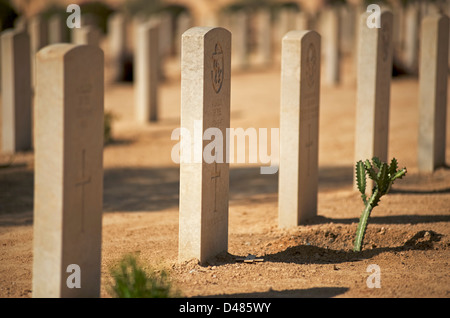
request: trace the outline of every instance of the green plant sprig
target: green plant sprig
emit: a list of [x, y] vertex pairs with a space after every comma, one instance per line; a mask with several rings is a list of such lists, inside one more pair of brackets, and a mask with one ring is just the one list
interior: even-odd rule
[[[363, 161], [358, 161], [356, 165], [356, 178], [358, 190], [361, 192], [361, 196], [364, 203], [365, 207], [360, 218], [356, 233], [354, 247], [353, 251], [361, 251], [363, 241], [371, 211], [377, 206], [380, 201], [381, 197], [389, 192], [393, 183], [397, 179], [401, 179], [407, 172], [406, 167], [402, 169], [398, 170], [398, 165], [397, 161], [394, 157], [390, 164], [381, 162], [379, 158], [373, 157], [372, 164], [369, 160]], [[375, 182], [370, 197], [366, 196], [367, 176]]]
[[111, 274], [115, 283], [110, 288], [109, 292], [113, 297], [122, 298], [164, 298], [181, 297], [181, 292], [174, 288], [170, 280], [167, 272], [163, 270], [159, 272], [154, 270], [146, 271], [137, 261], [135, 257], [131, 255], [126, 255], [116, 267], [111, 270]]

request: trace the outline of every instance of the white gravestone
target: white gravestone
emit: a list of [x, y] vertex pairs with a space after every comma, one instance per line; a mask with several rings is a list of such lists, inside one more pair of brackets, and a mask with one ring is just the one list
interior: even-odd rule
[[281, 94], [280, 135], [279, 200], [279, 227], [286, 228], [298, 226], [317, 214], [318, 168], [319, 111], [320, 85], [320, 61], [321, 39], [319, 34], [314, 31], [291, 31], [284, 36], [282, 43]]
[[[33, 272], [33, 297], [100, 297], [103, 184], [103, 126], [104, 104], [104, 56], [100, 48], [92, 46], [78, 46], [71, 44], [55, 44], [42, 49], [37, 55], [37, 61], [35, 127], [35, 184], [34, 207]], [[80, 268], [80, 281], [73, 281], [71, 274], [67, 272], [74, 264]], [[73, 287], [73, 283], [78, 283], [80, 288]]]
[[[181, 133], [181, 142], [187, 144], [184, 148], [191, 151], [181, 150], [180, 179], [179, 249], [179, 261], [195, 258], [202, 263], [219, 254], [227, 251], [228, 241], [228, 205], [229, 183], [229, 165], [225, 157], [226, 151], [226, 144], [224, 140], [216, 147], [214, 152], [210, 152], [208, 157], [214, 155], [215, 159], [211, 162], [206, 162], [203, 153], [212, 141], [203, 140], [202, 135], [210, 128], [219, 130], [224, 138], [226, 134], [226, 129], [230, 127], [230, 88], [231, 56], [231, 33], [227, 30], [222, 28], [202, 27], [194, 27], [184, 33], [182, 39], [181, 120], [181, 127], [190, 132], [190, 140]], [[199, 124], [201, 135], [195, 134], [194, 130]]]

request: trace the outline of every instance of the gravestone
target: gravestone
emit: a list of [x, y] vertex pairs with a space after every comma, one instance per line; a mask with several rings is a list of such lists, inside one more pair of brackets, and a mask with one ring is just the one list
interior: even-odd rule
[[108, 20], [108, 39], [111, 61], [112, 70], [113, 74], [113, 79], [116, 81], [123, 79], [123, 75], [124, 67], [123, 65], [126, 54], [126, 20], [123, 14], [118, 13], [111, 16]]
[[420, 7], [421, 15], [425, 16], [430, 15], [434, 15], [438, 14], [443, 10], [442, 6], [446, 1], [438, 2], [440, 1], [423, 1], [421, 2], [420, 3]]
[[[103, 159], [104, 56], [101, 49], [93, 46], [78, 46], [71, 44], [55, 44], [42, 49], [37, 55], [37, 61], [35, 124], [35, 167], [33, 277], [33, 297], [100, 297], [102, 219]], [[68, 269], [71, 264], [78, 265], [80, 270], [80, 288], [69, 288], [74, 281]]]
[[291, 31], [284, 36], [282, 43], [280, 136], [279, 201], [279, 227], [286, 228], [298, 226], [317, 214], [318, 168], [319, 109], [320, 85], [320, 58], [321, 42], [320, 35], [314, 31]]
[[[405, 17], [405, 13], [404, 6], [398, 2], [394, 2], [392, 6], [393, 20], [393, 38], [394, 56], [400, 55], [403, 50], [404, 38]], [[358, 20], [360, 17], [358, 14]]]
[[48, 43], [50, 44], [63, 43], [68, 43], [69, 41], [69, 29], [66, 24], [66, 21], [63, 15], [55, 14], [49, 19], [48, 26]]
[[340, 83], [340, 61], [341, 57], [340, 46], [341, 24], [339, 12], [339, 7], [333, 7], [325, 10], [322, 18], [323, 28], [323, 44], [325, 63], [325, 81], [327, 85], [336, 85]]
[[31, 52], [35, 54], [42, 48], [48, 44], [48, 24], [45, 19], [39, 16], [33, 16], [29, 21], [28, 26], [28, 30], [30, 38]]
[[421, 45], [420, 50], [421, 58], [419, 78], [420, 85], [419, 96], [419, 127], [418, 150], [418, 163], [419, 171], [428, 172], [433, 172], [438, 166], [445, 166], [447, 103], [447, 89], [449, 26], [449, 20], [447, 16], [443, 15], [431, 15], [424, 18], [422, 22], [422, 26]]
[[233, 29], [232, 28], [232, 12], [224, 11], [220, 11], [217, 16], [216, 22], [214, 25], [208, 24], [209, 25], [201, 24], [204, 26], [219, 26], [229, 30]]
[[35, 80], [35, 56], [38, 51], [45, 46], [48, 45], [48, 25], [47, 21], [40, 16], [33, 16], [29, 21], [27, 26], [30, 38], [30, 47], [31, 69], [31, 76], [32, 86], [34, 86]]
[[159, 15], [158, 19], [160, 20], [159, 31], [159, 49], [161, 58], [165, 58], [170, 56], [173, 52], [173, 35], [174, 31], [173, 30], [172, 22], [173, 16], [168, 12], [164, 12]]
[[278, 20], [276, 25], [277, 29], [276, 36], [278, 42], [278, 46], [280, 46], [283, 36], [290, 31], [295, 30], [296, 28], [296, 21], [297, 11], [292, 8], [286, 7], [288, 8], [281, 8], [278, 13]]
[[342, 6], [338, 8], [341, 23], [339, 41], [340, 39], [340, 47], [342, 54], [349, 55], [352, 53], [355, 46], [354, 42], [355, 40], [355, 32], [357, 28], [355, 24], [357, 15], [357, 9], [355, 5], [349, 4], [348, 5]]
[[411, 3], [407, 5], [405, 13], [405, 19], [404, 56], [404, 63], [410, 73], [416, 74], [418, 70], [419, 39], [420, 21], [418, 3]]
[[249, 66], [249, 56], [248, 37], [249, 33], [248, 26], [248, 14], [244, 10], [240, 10], [232, 14], [231, 19], [232, 32], [233, 36], [233, 57], [232, 62], [234, 67], [238, 69], [243, 69]]
[[91, 25], [87, 25], [80, 28], [73, 28], [72, 31], [72, 43], [78, 45], [86, 45], [97, 46], [97, 48], [100, 44], [101, 35], [101, 31], [95, 26]]
[[[446, 9], [444, 6], [443, 13], [449, 17], [450, 17], [450, 1], [449, 3], [448, 1]], [[449, 41], [449, 52], [448, 65], [450, 71], [450, 39]]]
[[[230, 88], [231, 56], [231, 33], [227, 30], [222, 28], [202, 27], [194, 27], [184, 33], [182, 39], [182, 60], [181, 97], [181, 127], [189, 132], [191, 138], [181, 132], [180, 182], [179, 243], [179, 261], [195, 258], [202, 263], [222, 252], [226, 252], [228, 244], [228, 205], [229, 183], [229, 165], [224, 157], [220, 158], [219, 153], [226, 154], [226, 146], [224, 142], [215, 149], [215, 161], [207, 163], [202, 155], [205, 147], [210, 143], [202, 138], [204, 132], [210, 128], [216, 128], [220, 130], [225, 141], [226, 129], [230, 127]], [[196, 126], [200, 126], [201, 134], [195, 134]]]
[[306, 11], [300, 11], [296, 14], [295, 23], [295, 30], [310, 30], [309, 15]]
[[25, 29], [24, 31], [9, 29], [1, 33], [1, 86], [2, 98], [0, 118], [1, 136], [1, 140], [0, 144], [2, 153], [14, 153], [18, 151], [29, 150], [32, 146], [32, 111], [31, 107], [32, 103], [31, 77], [30, 39]]
[[217, 11], [215, 7], [214, 9], [213, 6], [208, 6], [211, 7], [206, 10], [201, 10], [204, 11], [200, 13], [199, 18], [198, 20], [200, 25], [205, 26], [211, 27], [215, 27], [221, 24], [221, 20], [220, 22], [221, 17], [219, 16], [224, 12]]
[[[390, 87], [392, 72], [393, 44], [393, 16], [391, 12], [387, 11], [382, 11], [380, 15], [380, 28], [369, 28], [366, 22], [370, 13], [364, 13], [360, 16], [358, 52], [357, 87], [356, 120], [355, 147], [355, 153], [354, 162], [361, 160], [371, 159], [376, 156], [383, 162], [387, 162], [388, 152], [389, 114], [390, 104]], [[354, 184], [356, 190], [356, 180]]]
[[[1, 50], [2, 52], [1, 43], [1, 38], [0, 39], [0, 94], [1, 92], [1, 85], [2, 69], [1, 65], [2, 63]], [[1, 148], [1, 125], [0, 127], [0, 150]], [[1, 36], [1, 34], [0, 32], [0, 38]], [[1, 113], [1, 109], [0, 107], [0, 111]], [[1, 20], [0, 22], [1, 24]], [[0, 104], [1, 106], [1, 102]]]
[[82, 27], [93, 26], [97, 27], [100, 25], [99, 22], [99, 17], [96, 15], [92, 13], [85, 13], [81, 12], [81, 25]]
[[[166, 12], [158, 15], [154, 15], [147, 19], [143, 19], [134, 23], [136, 30], [140, 24], [145, 23], [152, 23], [158, 25], [158, 44], [159, 56], [158, 77], [160, 81], [166, 80], [166, 72], [165, 68], [166, 62], [169, 57], [172, 53], [172, 31], [173, 33], [172, 24], [172, 15]], [[138, 44], [136, 42], [135, 46], [136, 48]], [[135, 33], [137, 34], [137, 30]]]
[[14, 21], [14, 28], [21, 31], [24, 30], [28, 30], [28, 22], [25, 16], [21, 15], [22, 16], [18, 16]]
[[192, 19], [190, 15], [186, 12], [183, 12], [178, 15], [177, 19], [176, 30], [176, 43], [175, 41], [176, 52], [179, 57], [181, 57], [181, 42], [182, 34], [190, 28], [192, 24]]
[[135, 79], [135, 92], [136, 104], [135, 108], [137, 120], [142, 123], [146, 123], [152, 121], [157, 121], [158, 117], [158, 102], [159, 70], [159, 63], [160, 59], [159, 50], [159, 24], [154, 21], [143, 23], [136, 25], [136, 44], [134, 69]]
[[272, 29], [271, 12], [267, 9], [260, 9], [256, 15], [257, 42], [258, 62], [263, 65], [267, 65], [271, 63], [272, 59]]

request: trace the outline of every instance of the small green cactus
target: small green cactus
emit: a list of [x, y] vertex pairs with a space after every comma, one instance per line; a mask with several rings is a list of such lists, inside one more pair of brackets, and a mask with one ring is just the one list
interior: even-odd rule
[[[354, 246], [354, 251], [361, 251], [362, 245], [370, 214], [373, 208], [377, 206], [382, 196], [388, 193], [393, 183], [397, 179], [401, 179], [407, 172], [406, 168], [398, 170], [398, 165], [397, 161], [394, 157], [390, 164], [382, 163], [377, 157], [373, 157], [372, 163], [368, 160], [364, 161], [358, 161], [356, 165], [356, 176], [357, 186], [361, 194], [365, 207], [363, 211], [357, 228]], [[371, 196], [367, 198], [366, 191], [366, 175], [375, 182], [374, 183]]]

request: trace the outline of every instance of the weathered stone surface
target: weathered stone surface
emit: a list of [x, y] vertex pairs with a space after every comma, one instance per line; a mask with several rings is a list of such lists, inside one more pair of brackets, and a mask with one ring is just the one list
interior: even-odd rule
[[299, 225], [309, 218], [317, 215], [318, 165], [319, 111], [320, 85], [320, 58], [321, 42], [320, 35], [314, 31], [291, 31], [284, 36], [282, 44], [282, 63], [280, 133], [280, 160], [279, 183], [279, 226], [283, 228], [294, 227]]
[[[35, 125], [35, 175], [33, 265], [33, 297], [99, 297], [100, 293], [103, 181], [103, 122], [104, 88], [104, 57], [100, 48], [92, 46], [76, 46], [72, 44], [55, 44], [42, 49], [37, 55], [37, 61]], [[71, 273], [67, 271], [70, 264], [79, 265], [81, 282], [80, 288], [69, 288], [67, 282]]]
[[0, 134], [1, 138], [0, 143], [0, 151], [4, 153], [13, 153], [24, 150], [29, 150], [32, 146], [32, 108], [31, 69], [30, 46], [30, 39], [26, 31], [10, 29], [2, 33], [1, 38], [1, 57], [2, 61], [1, 78], [2, 105], [0, 115]]
[[[226, 135], [226, 129], [230, 127], [230, 88], [231, 56], [231, 33], [224, 28], [194, 27], [184, 33], [182, 39], [181, 120], [181, 127], [190, 133], [190, 141], [182, 132], [181, 139], [188, 151], [181, 149], [180, 180], [179, 250], [179, 261], [195, 258], [202, 262], [222, 252], [227, 251], [228, 241], [228, 205], [229, 183], [229, 163], [223, 155], [227, 153], [224, 139]], [[224, 138], [222, 144], [219, 143], [215, 149], [215, 160], [207, 163], [202, 155], [205, 148], [210, 142], [202, 139], [203, 133], [210, 128], [215, 128], [219, 130]], [[195, 134], [196, 126], [200, 129], [201, 134]]]
[[136, 28], [136, 37], [137, 41], [136, 46], [135, 64], [134, 73], [136, 78], [135, 83], [136, 106], [135, 108], [137, 120], [142, 123], [146, 123], [152, 121], [157, 121], [158, 117], [158, 103], [159, 69], [160, 60], [159, 47], [159, 24], [153, 21], [139, 24]]
[[421, 48], [420, 50], [421, 58], [419, 78], [420, 83], [419, 112], [418, 166], [419, 166], [419, 171], [430, 172], [434, 171], [437, 167], [445, 165], [446, 133], [447, 103], [448, 50], [449, 34], [449, 20], [447, 16], [443, 15], [432, 15], [423, 19], [422, 26]]

